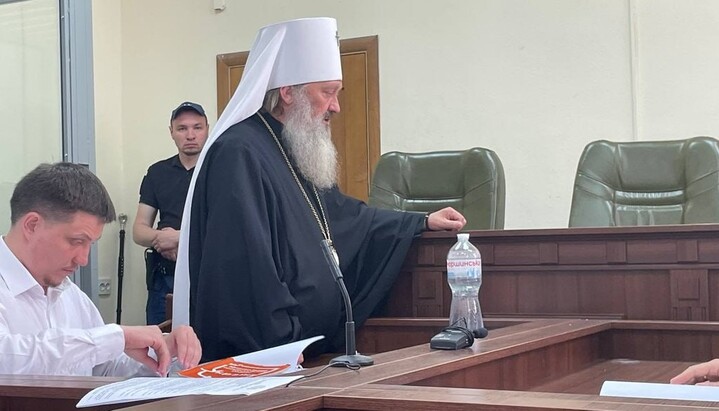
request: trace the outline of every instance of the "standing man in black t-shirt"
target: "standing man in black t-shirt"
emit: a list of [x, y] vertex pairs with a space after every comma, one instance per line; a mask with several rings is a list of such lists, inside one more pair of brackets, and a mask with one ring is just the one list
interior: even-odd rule
[[[179, 232], [185, 200], [193, 172], [203, 146], [208, 136], [208, 122], [203, 108], [197, 103], [185, 102], [172, 111], [169, 129], [172, 138], [178, 150], [178, 154], [150, 166], [141, 184], [139, 205], [133, 227], [133, 241], [139, 245], [147, 247], [146, 256], [148, 299], [146, 309], [147, 324], [158, 324], [165, 320], [165, 296], [173, 290], [175, 264], [179, 239]], [[159, 219], [156, 228], [153, 228], [158, 211]]]

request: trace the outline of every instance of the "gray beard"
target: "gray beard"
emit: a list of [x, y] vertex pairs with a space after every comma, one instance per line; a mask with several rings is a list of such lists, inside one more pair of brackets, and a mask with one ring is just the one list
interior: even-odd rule
[[282, 137], [287, 146], [289, 153], [300, 173], [320, 190], [328, 189], [336, 185], [337, 181], [338, 168], [337, 151], [332, 141], [330, 128], [324, 123], [323, 117], [313, 118], [311, 105], [303, 90], [298, 93], [298, 98], [294, 107], [288, 110], [282, 133]]

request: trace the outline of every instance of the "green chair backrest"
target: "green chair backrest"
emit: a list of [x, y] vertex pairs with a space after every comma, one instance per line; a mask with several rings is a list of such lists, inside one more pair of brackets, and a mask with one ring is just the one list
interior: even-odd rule
[[483, 148], [474, 148], [464, 151], [445, 151], [422, 153], [389, 152], [381, 156], [374, 173], [369, 195], [368, 205], [398, 210], [429, 212], [450, 206], [463, 213], [467, 221], [466, 229], [504, 229], [505, 187], [504, 171], [501, 162], [494, 151]]
[[580, 159], [576, 175], [569, 221], [569, 227], [655, 225], [676, 224], [719, 223], [719, 141], [709, 137], [695, 137], [685, 140], [630, 142], [595, 141], [586, 146]]

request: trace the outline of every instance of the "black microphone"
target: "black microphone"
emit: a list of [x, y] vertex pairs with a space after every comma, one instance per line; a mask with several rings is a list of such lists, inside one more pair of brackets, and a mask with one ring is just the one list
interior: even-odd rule
[[477, 330], [473, 331], [475, 338], [484, 338], [488, 336], [488, 331], [485, 327], [481, 327]]
[[339, 267], [337, 255], [332, 248], [331, 241], [326, 239], [321, 241], [323, 253], [342, 295], [346, 312], [345, 336], [346, 338], [346, 350], [345, 354], [334, 358], [330, 361], [330, 366], [344, 367], [348, 365], [353, 366], [366, 366], [373, 365], [374, 361], [371, 357], [359, 354], [356, 350], [355, 325], [353, 320], [352, 307], [350, 297], [343, 280], [343, 276]]

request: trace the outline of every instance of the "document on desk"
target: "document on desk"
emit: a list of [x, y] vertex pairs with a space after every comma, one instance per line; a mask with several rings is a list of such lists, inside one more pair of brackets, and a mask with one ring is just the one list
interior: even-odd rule
[[298, 363], [300, 356], [308, 345], [325, 337], [317, 336], [284, 345], [246, 354], [201, 364], [193, 368], [181, 371], [177, 374], [184, 377], [205, 378], [252, 377], [275, 375], [297, 371], [302, 368]]
[[692, 400], [699, 401], [710, 401], [714, 402], [719, 401], [719, 387], [713, 386], [684, 385], [674, 384], [649, 383], [616, 381], [605, 381], [600, 392], [600, 396], [628, 397], [658, 399]]
[[216, 361], [209, 362], [190, 369], [179, 372], [178, 375], [191, 378], [154, 378], [150, 377], [134, 378], [96, 388], [84, 396], [77, 405], [77, 408], [164, 398], [186, 395], [248, 395], [288, 384], [303, 376], [277, 376], [286, 373], [293, 372], [303, 369], [297, 362], [304, 349], [312, 343], [325, 337], [322, 336], [311, 338], [251, 353]]
[[148, 400], [188, 395], [248, 395], [281, 386], [300, 378], [302, 376], [293, 376], [289, 377], [234, 378], [211, 379], [207, 378], [162, 378], [144, 377], [134, 378], [110, 384], [94, 389], [83, 397], [77, 404], [77, 408], [114, 404], [128, 402]]

